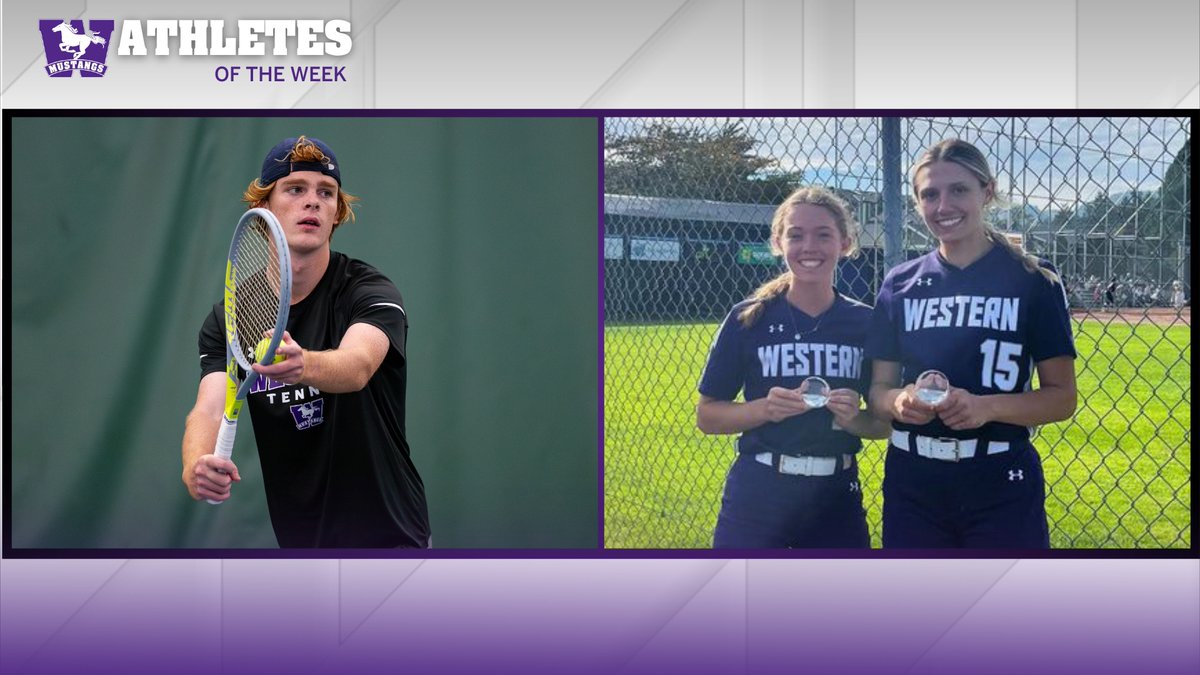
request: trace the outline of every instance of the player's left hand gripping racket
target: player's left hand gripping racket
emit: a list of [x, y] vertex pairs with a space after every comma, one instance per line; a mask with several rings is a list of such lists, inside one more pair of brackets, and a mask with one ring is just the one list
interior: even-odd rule
[[[286, 327], [289, 312], [292, 275], [289, 250], [280, 224], [272, 213], [261, 207], [247, 210], [238, 222], [229, 251], [225, 280], [224, 307], [227, 350], [227, 383], [225, 408], [215, 445], [215, 455], [226, 460], [232, 456], [239, 413], [255, 377], [251, 367], [257, 356], [260, 364], [271, 364]], [[239, 378], [239, 366], [246, 375], [244, 379]], [[268, 343], [265, 349], [257, 348], [264, 342]], [[208, 499], [212, 505], [222, 502]]]

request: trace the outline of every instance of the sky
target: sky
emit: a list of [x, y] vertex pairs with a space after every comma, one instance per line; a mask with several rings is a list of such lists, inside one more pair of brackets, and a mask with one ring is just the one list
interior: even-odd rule
[[[1171, 162], [1191, 132], [1188, 118], [972, 117], [954, 118], [912, 117], [901, 120], [902, 168], [906, 176], [913, 160], [928, 146], [946, 137], [957, 136], [982, 147], [994, 165], [1001, 193], [1013, 204], [1029, 204], [1040, 209], [1059, 209], [1090, 200], [1103, 192], [1113, 196], [1136, 190], [1149, 191], [1158, 189]], [[716, 129], [731, 121], [740, 121], [753, 138], [758, 139], [757, 154], [778, 158], [781, 172], [801, 171], [806, 181], [854, 190], [879, 191], [882, 186], [879, 153], [880, 118], [839, 117], [835, 118], [689, 118], [662, 118], [675, 124], [697, 128]], [[606, 133], [623, 135], [641, 128], [657, 118], [607, 118]]]

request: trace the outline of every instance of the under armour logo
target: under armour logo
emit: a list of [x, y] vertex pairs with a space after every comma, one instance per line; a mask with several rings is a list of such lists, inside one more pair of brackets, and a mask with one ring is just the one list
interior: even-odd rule
[[768, 333], [774, 333], [778, 332], [782, 333], [784, 330], [784, 324], [774, 324], [768, 326]]
[[919, 287], [923, 285], [926, 286], [931, 286], [933, 281], [932, 278], [924, 277], [917, 280], [915, 285]]
[[1008, 479], [1011, 483], [1011, 481], [1023, 480], [1023, 470], [1017, 469], [1019, 470], [1008, 470]]
[[859, 482], [855, 481], [850, 481], [849, 488], [850, 492], [860, 492]]

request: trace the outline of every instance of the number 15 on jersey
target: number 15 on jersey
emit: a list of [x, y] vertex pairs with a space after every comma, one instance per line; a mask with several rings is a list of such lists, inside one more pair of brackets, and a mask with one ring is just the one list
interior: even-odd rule
[[988, 339], [981, 344], [980, 349], [983, 355], [983, 361], [981, 377], [981, 383], [983, 387], [1013, 392], [1016, 388], [1020, 370], [1019, 361], [1023, 348], [1022, 344]]

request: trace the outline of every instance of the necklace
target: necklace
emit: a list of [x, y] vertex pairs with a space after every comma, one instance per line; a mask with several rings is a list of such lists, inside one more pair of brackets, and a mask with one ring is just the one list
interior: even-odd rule
[[796, 308], [789, 302], [785, 298], [785, 302], [788, 308], [788, 313], [795, 331], [794, 340], [799, 341], [803, 338], [813, 334], [819, 330], [824, 318], [828, 315], [830, 309], [832, 309], [832, 305], [821, 314], [817, 319], [813, 328], [805, 332], [801, 332], [796, 321]]

